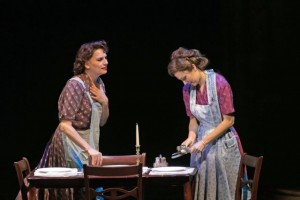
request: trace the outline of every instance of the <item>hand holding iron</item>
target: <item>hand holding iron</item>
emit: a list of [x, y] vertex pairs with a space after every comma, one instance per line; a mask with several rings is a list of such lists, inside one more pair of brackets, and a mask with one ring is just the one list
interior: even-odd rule
[[186, 146], [184, 145], [180, 145], [182, 146], [177, 146], [177, 152], [172, 154], [171, 158], [173, 159], [176, 158], [180, 157], [189, 153], [190, 153], [190, 149]]

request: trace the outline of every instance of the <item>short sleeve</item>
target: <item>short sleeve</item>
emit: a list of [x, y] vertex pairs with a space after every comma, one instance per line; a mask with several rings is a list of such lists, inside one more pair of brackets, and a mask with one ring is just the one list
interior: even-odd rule
[[60, 120], [66, 119], [69, 120], [74, 120], [76, 115], [77, 110], [78, 111], [83, 97], [84, 89], [80, 82], [79, 82], [75, 80], [69, 80], [66, 84], [63, 90], [60, 95], [58, 103], [59, 117]]
[[227, 81], [222, 75], [218, 74], [216, 76], [217, 89], [218, 97], [221, 113], [227, 115], [225, 114], [230, 114], [235, 112], [233, 100], [233, 95], [231, 87]]

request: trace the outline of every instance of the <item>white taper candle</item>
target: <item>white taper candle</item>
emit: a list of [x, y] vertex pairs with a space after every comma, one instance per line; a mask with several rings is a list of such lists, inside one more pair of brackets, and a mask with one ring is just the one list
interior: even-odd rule
[[139, 130], [138, 123], [136, 123], [136, 146], [140, 146], [139, 139]]

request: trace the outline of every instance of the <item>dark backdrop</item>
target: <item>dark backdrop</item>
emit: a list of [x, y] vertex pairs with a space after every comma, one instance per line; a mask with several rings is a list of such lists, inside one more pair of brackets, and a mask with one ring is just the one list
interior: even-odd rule
[[265, 193], [276, 186], [299, 186], [300, 174], [298, 170], [299, 157], [298, 102], [299, 92], [297, 70], [299, 60], [298, 35], [299, 17], [296, 18], [300, 2], [289, 0], [257, 1], [220, 1], [216, 0], [204, 1], [172, 1], [166, 0], [146, 2], [136, 1], [70, 1], [1, 1], [0, 7], [1, 37], [1, 91], [2, 95], [1, 173], [5, 187], [1, 187], [0, 199], [13, 199], [18, 191], [17, 179], [12, 163], [25, 155], [35, 168], [50, 137], [58, 124], [57, 109], [57, 101], [60, 93], [67, 80], [72, 76], [72, 66], [76, 51], [82, 43], [94, 40], [105, 39], [110, 47], [108, 74], [103, 76], [110, 101], [110, 117], [107, 124], [101, 131], [100, 147], [103, 154], [135, 154], [135, 123], [139, 123], [141, 152], [147, 152], [147, 165], [152, 167], [155, 157], [161, 154], [166, 157], [170, 165], [188, 165], [188, 156], [171, 161], [170, 156], [187, 135], [188, 118], [186, 117], [181, 92], [182, 83], [168, 75], [167, 66], [171, 52], [180, 46], [198, 49], [210, 59], [210, 66], [223, 74], [231, 84], [234, 95], [236, 121], [235, 126], [241, 138], [245, 151], [253, 155], [264, 155], [264, 160], [261, 178], [261, 192]]

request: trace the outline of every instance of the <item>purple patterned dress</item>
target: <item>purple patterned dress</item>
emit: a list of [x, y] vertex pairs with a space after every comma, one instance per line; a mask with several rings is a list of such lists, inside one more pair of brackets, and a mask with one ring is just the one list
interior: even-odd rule
[[[68, 80], [60, 95], [58, 102], [59, 120], [69, 120], [72, 122], [72, 126], [80, 133], [80, 132], [92, 129], [91, 125], [92, 121], [92, 112], [94, 104], [89, 96], [88, 89], [92, 83], [86, 74], [81, 74]], [[58, 126], [48, 143], [45, 149], [42, 157], [37, 167], [37, 168], [48, 167], [73, 167], [82, 168], [82, 164], [87, 162], [76, 156], [80, 154], [74, 151], [72, 152], [72, 156], [69, 156], [71, 151], [68, 150], [68, 146], [70, 143], [66, 135], [59, 130]], [[84, 199], [84, 195], [79, 191], [70, 188], [64, 189], [48, 189], [49, 195], [46, 199], [57, 199], [61, 200], [78, 199]], [[98, 143], [99, 141], [99, 137], [95, 139], [97, 144], [95, 148], [99, 149]], [[95, 129], [100, 129], [100, 124], [95, 123]], [[104, 89], [104, 85], [101, 79], [99, 78], [100, 82]], [[70, 157], [74, 158], [74, 154], [76, 158], [70, 161]], [[101, 108], [100, 113], [96, 113], [101, 116]]]

